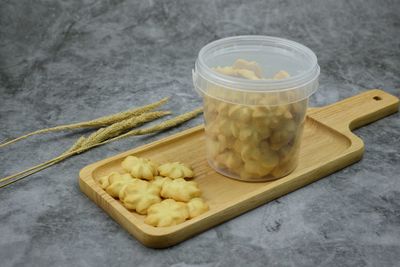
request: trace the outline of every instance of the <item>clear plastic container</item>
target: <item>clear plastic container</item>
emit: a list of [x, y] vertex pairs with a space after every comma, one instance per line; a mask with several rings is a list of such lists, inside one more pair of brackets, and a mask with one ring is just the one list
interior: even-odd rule
[[204, 99], [204, 112], [208, 163], [218, 172], [232, 178], [248, 181], [267, 181], [282, 177], [293, 171], [297, 165], [301, 138], [309, 97], [317, 90], [318, 84], [319, 68], [316, 56], [310, 49], [298, 43], [280, 38], [263, 36], [239, 36], [221, 39], [210, 43], [200, 50], [193, 72], [194, 86]]

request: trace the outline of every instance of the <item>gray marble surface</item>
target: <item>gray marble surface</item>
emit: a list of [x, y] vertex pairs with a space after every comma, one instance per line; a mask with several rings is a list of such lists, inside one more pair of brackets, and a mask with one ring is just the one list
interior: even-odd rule
[[[201, 100], [193, 91], [191, 72], [198, 51], [205, 44], [221, 37], [244, 34], [259, 34], [285, 37], [306, 44], [317, 54], [321, 68], [319, 91], [310, 99], [313, 105], [322, 106], [373, 88], [381, 88], [400, 97], [400, 1], [294, 1], [122, 1], [2, 0], [0, 6], [0, 140], [16, 136], [31, 130], [93, 118], [173, 95], [168, 107], [180, 114], [201, 105]], [[345, 266], [398, 266], [400, 259], [400, 115], [395, 114], [356, 131], [366, 144], [365, 156], [360, 162], [306, 187], [247, 213], [169, 249], [157, 250], [144, 247], [79, 191], [77, 180], [79, 170], [88, 164], [201, 123], [200, 117], [172, 130], [146, 137], [131, 138], [101, 147], [63, 162], [0, 191], [0, 266]], [[62, 152], [85, 131], [38, 136], [0, 150], [0, 176], [10, 174], [44, 161]]]

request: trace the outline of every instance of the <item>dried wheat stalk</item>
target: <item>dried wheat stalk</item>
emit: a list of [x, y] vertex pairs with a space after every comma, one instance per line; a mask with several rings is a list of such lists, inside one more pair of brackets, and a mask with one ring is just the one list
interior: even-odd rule
[[6, 142], [0, 144], [0, 148], [16, 142], [26, 138], [34, 135], [52, 132], [59, 131], [76, 129], [83, 128], [97, 128], [106, 126], [111, 125], [114, 123], [119, 122], [132, 117], [138, 116], [144, 113], [154, 109], [162, 105], [167, 102], [169, 98], [164, 98], [159, 101], [150, 104], [142, 107], [132, 109], [122, 112], [115, 114], [102, 117], [93, 120], [77, 123], [57, 126], [55, 127], [38, 130], [19, 137]]
[[[32, 167], [28, 169], [13, 175], [8, 176], [0, 179], [0, 188], [4, 187], [35, 173], [47, 168], [74, 155], [82, 153], [92, 148], [106, 144], [124, 138], [131, 136], [141, 135], [148, 134], [156, 132], [165, 130], [172, 127], [176, 126], [193, 118], [202, 113], [202, 107], [197, 109], [186, 113], [165, 121], [157, 125], [141, 129], [138, 129], [127, 132], [124, 134], [120, 135], [104, 140], [100, 137], [93, 137], [89, 142], [90, 135], [88, 138], [82, 137], [78, 139], [73, 146], [61, 155], [48, 161], [38, 165]], [[100, 136], [104, 135], [105, 130], [110, 127], [99, 129], [102, 131], [95, 132]]]
[[165, 130], [178, 125], [191, 119], [195, 117], [203, 112], [203, 108], [199, 108], [194, 110], [165, 121], [157, 125], [146, 128], [133, 130], [103, 142], [103, 144], [118, 140], [124, 138], [131, 136], [143, 135]]

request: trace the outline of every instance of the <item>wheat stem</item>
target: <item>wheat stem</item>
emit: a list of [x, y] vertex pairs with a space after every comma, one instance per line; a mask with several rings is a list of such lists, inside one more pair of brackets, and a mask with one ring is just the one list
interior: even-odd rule
[[35, 131], [29, 133], [11, 140], [5, 142], [0, 144], [0, 148], [11, 144], [34, 135], [58, 131], [69, 130], [83, 128], [96, 128], [110, 125], [114, 123], [119, 122], [131, 117], [138, 116], [144, 113], [154, 109], [158, 107], [167, 102], [169, 98], [164, 98], [159, 101], [150, 104], [145, 106], [128, 110], [123, 112], [98, 118], [93, 120], [71, 124], [57, 126], [55, 127], [43, 129]]
[[88, 137], [82, 142], [81, 147], [85, 147], [90, 146], [94, 144], [100, 143], [108, 139], [112, 138], [121, 134], [146, 122], [155, 120], [163, 116], [171, 114], [171, 112], [167, 111], [157, 111], [153, 112], [145, 113], [139, 116], [128, 119], [111, 125], [96, 132], [92, 134]]
[[122, 135], [114, 137], [113, 138], [96, 143], [91, 142], [87, 142], [86, 145], [83, 145], [87, 139], [83, 137], [79, 138], [77, 142], [69, 149], [61, 155], [41, 164], [39, 164], [28, 169], [20, 172], [0, 179], [0, 188], [4, 187], [37, 172], [47, 168], [57, 163], [74, 155], [79, 154], [92, 148], [99, 146], [131, 136], [141, 135], [153, 133], [159, 131], [165, 130], [172, 127], [176, 126], [193, 118], [202, 113], [202, 107], [197, 109], [186, 113], [165, 121], [157, 125], [141, 129], [133, 130], [126, 133]]
[[30, 168], [28, 169], [13, 175], [8, 176], [4, 178], [0, 179], [0, 188], [2, 188], [15, 182], [31, 175], [49, 167], [69, 157], [70, 155], [68, 156], [64, 156], [62, 157], [60, 156], [48, 161]]
[[111, 142], [125, 138], [131, 136], [133, 136], [149, 134], [160, 131], [165, 130], [178, 125], [191, 119], [195, 117], [203, 112], [203, 108], [199, 108], [194, 110], [165, 121], [157, 125], [141, 129], [139, 129], [133, 130], [103, 142], [103, 144]]

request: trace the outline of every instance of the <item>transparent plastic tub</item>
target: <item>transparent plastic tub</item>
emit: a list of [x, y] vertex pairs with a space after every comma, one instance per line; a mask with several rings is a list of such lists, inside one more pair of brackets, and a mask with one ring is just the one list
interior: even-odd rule
[[232, 178], [248, 181], [265, 181], [277, 179], [287, 175], [295, 169], [297, 165], [301, 138], [309, 97], [317, 90], [318, 84], [319, 68], [316, 56], [310, 49], [298, 43], [280, 38], [263, 36], [238, 36], [221, 39], [210, 43], [200, 50], [193, 72], [193, 78], [195, 89], [203, 96], [207, 154], [208, 163], [218, 172]]

